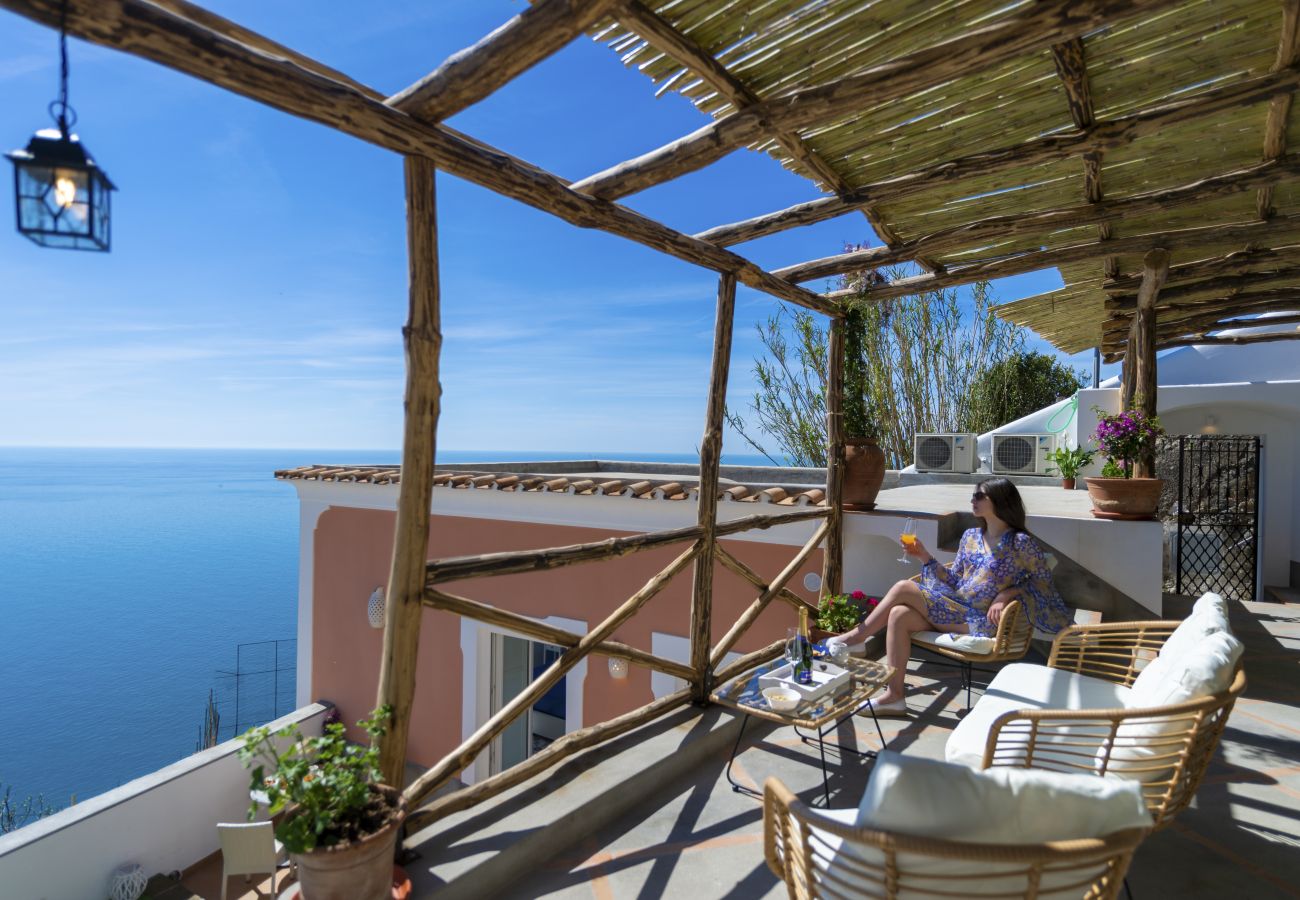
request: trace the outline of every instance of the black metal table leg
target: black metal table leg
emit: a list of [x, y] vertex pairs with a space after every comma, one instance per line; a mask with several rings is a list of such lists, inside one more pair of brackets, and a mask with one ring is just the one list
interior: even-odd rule
[[[829, 776], [826, 764], [825, 743], [825, 731], [819, 728], [818, 735], [818, 746], [823, 776], [823, 786], [825, 807], [829, 809], [830, 805], [829, 790]], [[838, 727], [833, 724], [832, 727]]]
[[727, 779], [732, 786], [734, 791], [746, 794], [752, 796], [760, 796], [757, 792], [736, 782], [731, 775], [731, 768], [740, 746], [741, 740], [749, 719], [748, 715], [742, 716], [742, 724], [728, 761], [725, 773]]

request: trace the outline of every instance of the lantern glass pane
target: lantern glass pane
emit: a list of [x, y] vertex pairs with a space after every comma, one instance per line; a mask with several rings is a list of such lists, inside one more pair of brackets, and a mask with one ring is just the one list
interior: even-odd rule
[[19, 162], [17, 166], [17, 181], [19, 230], [40, 245], [53, 248], [107, 250], [109, 245], [109, 189], [98, 170]]

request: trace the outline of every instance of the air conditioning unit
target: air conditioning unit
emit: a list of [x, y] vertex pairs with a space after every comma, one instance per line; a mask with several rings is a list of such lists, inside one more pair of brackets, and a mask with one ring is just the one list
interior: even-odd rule
[[974, 473], [978, 466], [978, 458], [976, 448], [978, 436], [974, 434], [953, 434], [915, 434], [914, 439], [914, 457], [915, 467], [918, 472], [935, 472]]
[[1047, 475], [1053, 465], [1049, 457], [1055, 449], [1056, 439], [1055, 434], [1038, 433], [992, 434], [991, 467], [994, 474]]

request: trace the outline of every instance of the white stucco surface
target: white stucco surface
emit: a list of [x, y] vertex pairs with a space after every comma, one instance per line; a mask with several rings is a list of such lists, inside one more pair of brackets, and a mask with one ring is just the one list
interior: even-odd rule
[[[8, 834], [0, 837], [0, 896], [7, 900], [101, 900], [108, 895], [110, 875], [117, 866], [130, 862], [139, 863], [148, 875], [184, 869], [219, 850], [217, 823], [246, 821], [249, 807], [249, 774], [237, 757], [242, 741], [234, 738]], [[303, 734], [320, 735], [327, 708], [313, 703], [269, 724], [273, 730], [298, 722]]]

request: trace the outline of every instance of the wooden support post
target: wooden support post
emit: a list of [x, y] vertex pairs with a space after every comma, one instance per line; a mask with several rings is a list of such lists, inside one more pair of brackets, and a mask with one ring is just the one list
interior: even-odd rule
[[458, 747], [412, 783], [403, 793], [412, 806], [444, 784], [471, 763], [513, 720], [539, 700], [571, 669], [596, 647], [608, 639], [618, 627], [656, 595], [699, 554], [701, 547], [697, 542], [680, 555], [571, 648], [567, 649], [553, 663]]
[[719, 276], [715, 333], [706, 420], [700, 454], [700, 481], [698, 497], [697, 522], [703, 530], [703, 551], [695, 562], [691, 614], [691, 667], [696, 671], [693, 698], [696, 703], [707, 703], [710, 686], [711, 667], [710, 660], [712, 587], [715, 561], [717, 506], [721, 447], [732, 340], [736, 283], [734, 276], [724, 273]]
[[427, 554], [431, 495], [440, 402], [439, 357], [441, 345], [434, 164], [421, 157], [405, 157], [409, 286], [409, 312], [404, 334], [407, 367], [402, 465], [392, 561], [388, 581], [385, 625], [377, 704], [393, 707], [386, 734], [379, 739], [380, 767], [385, 783], [402, 788], [413, 700]]
[[840, 594], [842, 577], [843, 539], [843, 515], [842, 500], [845, 457], [843, 423], [844, 361], [844, 317], [836, 316], [830, 321], [826, 407], [827, 411], [827, 480], [826, 501], [829, 510], [828, 527], [822, 577], [822, 595]]
[[[1122, 387], [1122, 408], [1129, 409], [1139, 406], [1147, 416], [1156, 415], [1157, 387], [1156, 364], [1156, 321], [1155, 304], [1169, 269], [1170, 253], [1163, 249], [1155, 249], [1146, 254], [1143, 261], [1144, 270], [1124, 364]], [[1153, 452], [1136, 461], [1134, 473], [1135, 477], [1154, 477], [1154, 457]]]

